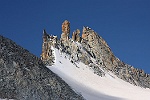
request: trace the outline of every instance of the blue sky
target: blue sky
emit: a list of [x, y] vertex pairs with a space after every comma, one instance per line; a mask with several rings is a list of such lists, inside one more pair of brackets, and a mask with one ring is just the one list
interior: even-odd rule
[[49, 34], [58, 35], [60, 38], [61, 30], [61, 25], [63, 21], [67, 19], [71, 22], [71, 34], [77, 28], [81, 30], [83, 26], [89, 26], [103, 37], [111, 48], [115, 55], [120, 59], [126, 63], [132, 65], [137, 68], [143, 69], [147, 72], [150, 73], [150, 41], [149, 37], [150, 37], [150, 0], [0, 0], [0, 34], [14, 41], [18, 44], [27, 49], [32, 53], [38, 56], [41, 54], [42, 36], [42, 29], [46, 29]]

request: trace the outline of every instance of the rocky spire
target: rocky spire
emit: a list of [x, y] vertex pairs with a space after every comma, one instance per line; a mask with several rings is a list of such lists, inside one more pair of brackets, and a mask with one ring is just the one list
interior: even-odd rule
[[72, 35], [72, 40], [80, 42], [81, 41], [81, 37], [79, 36], [80, 32], [80, 30], [78, 29], [74, 31]]
[[62, 31], [61, 38], [64, 42], [65, 41], [69, 39], [70, 29], [70, 22], [66, 20], [62, 23]]
[[57, 38], [58, 37], [48, 35], [45, 29], [43, 31], [43, 40], [42, 49], [41, 60], [46, 64], [47, 64], [51, 65], [54, 59], [54, 57], [52, 53], [51, 46], [54, 46], [56, 44]]
[[43, 41], [42, 50], [41, 59], [44, 60], [48, 59], [49, 55], [48, 57], [48, 51], [49, 47], [47, 42], [48, 40], [48, 36], [49, 38], [48, 33], [47, 35], [45, 28], [43, 31]]
[[43, 33], [43, 42], [46, 42], [49, 36], [44, 28]]

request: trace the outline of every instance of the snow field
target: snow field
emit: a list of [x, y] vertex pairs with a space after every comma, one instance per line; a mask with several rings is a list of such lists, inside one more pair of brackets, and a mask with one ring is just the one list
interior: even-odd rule
[[70, 59], [69, 58], [66, 54], [60, 53], [60, 51], [52, 47], [53, 52], [55, 57], [55, 62], [53, 66], [47, 66], [49, 69], [61, 77], [68, 85], [72, 87], [73, 90], [79, 93], [87, 100], [150, 100], [150, 89], [146, 89], [136, 86], [133, 85], [120, 79], [111, 73], [105, 72], [106, 76], [105, 77], [101, 77], [93, 73], [86, 65], [81, 62], [75, 63], [76, 64], [71, 63]]

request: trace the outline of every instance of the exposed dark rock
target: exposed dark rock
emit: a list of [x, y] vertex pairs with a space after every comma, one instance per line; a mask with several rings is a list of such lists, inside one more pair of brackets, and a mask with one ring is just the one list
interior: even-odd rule
[[2, 36], [0, 36], [0, 98], [4, 98], [20, 100], [82, 100], [83, 98], [79, 95], [74, 92], [64, 81], [44, 66], [43, 62], [37, 57], [32, 54], [28, 51], [19, 46], [12, 41]]

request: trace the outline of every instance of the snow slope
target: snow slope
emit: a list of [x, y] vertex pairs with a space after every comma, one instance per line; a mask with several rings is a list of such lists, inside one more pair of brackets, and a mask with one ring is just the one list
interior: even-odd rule
[[49, 69], [61, 77], [66, 83], [72, 87], [72, 89], [81, 94], [85, 99], [90, 100], [150, 100], [150, 89], [140, 88], [142, 87], [135, 86], [122, 80], [118, 78], [114, 75], [112, 73], [106, 72], [105, 71], [106, 75], [105, 77], [101, 77], [93, 73], [92, 70], [88, 69], [90, 68], [84, 64], [80, 62], [73, 64], [70, 60], [69, 56], [68, 56], [65, 54], [61, 54], [58, 49], [52, 48], [54, 51], [55, 60], [55, 64], [52, 66], [47, 66]]

